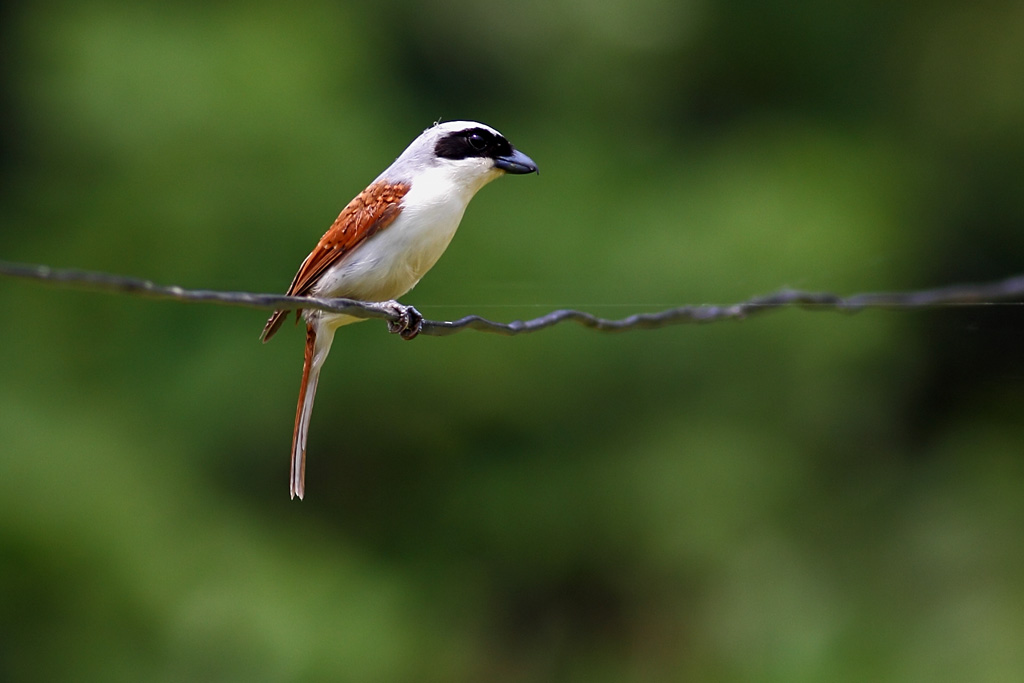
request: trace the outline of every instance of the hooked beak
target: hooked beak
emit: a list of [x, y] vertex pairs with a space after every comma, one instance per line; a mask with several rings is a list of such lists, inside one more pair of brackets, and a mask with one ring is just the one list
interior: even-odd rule
[[538, 167], [528, 156], [517, 150], [513, 150], [512, 154], [496, 157], [494, 160], [495, 167], [511, 174], [525, 174], [538, 172]]

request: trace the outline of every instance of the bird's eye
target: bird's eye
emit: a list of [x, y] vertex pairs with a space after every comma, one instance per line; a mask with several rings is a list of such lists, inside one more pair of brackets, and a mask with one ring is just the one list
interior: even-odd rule
[[487, 142], [482, 134], [476, 133], [470, 133], [467, 137], [470, 146], [477, 151], [484, 151], [487, 145]]

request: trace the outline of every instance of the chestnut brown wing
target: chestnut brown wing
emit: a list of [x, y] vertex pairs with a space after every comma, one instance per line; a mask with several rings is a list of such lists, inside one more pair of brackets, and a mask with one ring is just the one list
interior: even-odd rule
[[[401, 212], [401, 200], [410, 188], [408, 184], [380, 182], [371, 185], [348, 204], [304, 261], [295, 276], [287, 292], [288, 296], [303, 296], [308, 294], [320, 276], [329, 268], [371, 236], [388, 227]], [[266, 342], [275, 334], [290, 311], [280, 310], [274, 312], [261, 332], [261, 340]]]

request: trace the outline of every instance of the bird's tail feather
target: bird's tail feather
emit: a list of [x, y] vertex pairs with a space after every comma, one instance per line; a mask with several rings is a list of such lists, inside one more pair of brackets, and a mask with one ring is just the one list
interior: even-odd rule
[[292, 499], [297, 496], [302, 499], [304, 495], [304, 486], [306, 446], [311, 415], [321, 367], [329, 351], [333, 335], [333, 330], [323, 330], [324, 338], [318, 339], [316, 326], [307, 322], [307, 332], [302, 380], [299, 393], [293, 439], [290, 472], [290, 491]]

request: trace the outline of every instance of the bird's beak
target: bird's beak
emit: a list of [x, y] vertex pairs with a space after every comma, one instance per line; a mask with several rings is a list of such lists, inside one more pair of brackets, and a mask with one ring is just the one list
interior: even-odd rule
[[500, 156], [494, 159], [494, 166], [511, 174], [525, 174], [538, 172], [538, 167], [528, 156], [517, 150], [514, 150], [510, 155]]

